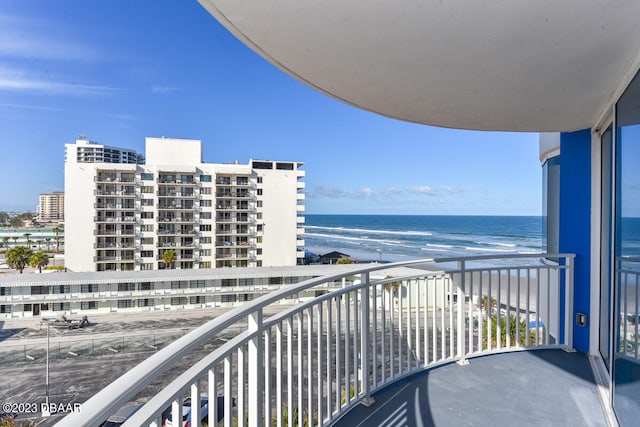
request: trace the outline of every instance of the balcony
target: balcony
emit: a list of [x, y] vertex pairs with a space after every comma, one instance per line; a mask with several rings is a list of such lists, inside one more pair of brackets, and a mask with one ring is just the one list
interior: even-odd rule
[[218, 248], [228, 248], [243, 247], [241, 248], [253, 247], [253, 245], [248, 241], [223, 240], [217, 240], [214, 245]]
[[194, 242], [172, 241], [162, 241], [155, 244], [159, 248], [191, 248], [195, 247], [195, 243]]
[[[129, 421], [129, 425], [163, 425], [163, 415], [171, 411], [173, 419], [181, 419], [184, 400], [199, 401], [202, 396], [224, 395], [225, 399], [209, 399], [207, 425], [217, 425], [220, 418], [227, 426], [244, 419], [251, 425], [285, 425], [296, 416], [323, 425], [451, 425], [467, 424], [486, 425], [582, 425], [587, 422], [606, 425], [587, 355], [571, 352], [573, 337], [573, 255], [532, 254], [429, 260], [347, 267], [346, 272], [286, 286], [228, 312], [176, 340], [84, 403], [82, 412], [68, 415], [59, 426], [97, 425], [183, 357], [233, 327], [239, 328], [237, 333], [158, 392]], [[372, 280], [378, 270], [402, 268], [396, 277]], [[349, 286], [337, 289], [332, 285], [343, 278], [359, 277]], [[300, 301], [303, 296], [321, 295], [271, 312], [284, 301]], [[199, 420], [198, 409], [193, 407], [192, 420]], [[330, 288], [330, 293], [319, 294], [314, 290]], [[545, 258], [558, 258], [559, 264], [548, 262]]]
[[195, 205], [192, 203], [181, 203], [183, 204], [177, 203], [169, 204], [159, 203], [157, 207], [158, 210], [188, 210], [188, 211], [196, 209]]
[[135, 231], [132, 229], [112, 230], [114, 229], [98, 229], [94, 231], [94, 235], [99, 236], [105, 236], [122, 235], [131, 236], [135, 235]]
[[158, 219], [159, 222], [170, 223], [191, 223], [195, 222], [195, 221], [194, 217], [190, 216], [175, 216], [177, 217], [169, 216], [160, 216]]
[[95, 262], [120, 261], [127, 262], [132, 262], [136, 261], [133, 255], [129, 256], [95, 256], [94, 259]]
[[196, 196], [195, 192], [191, 191], [183, 191], [177, 190], [173, 191], [167, 190], [168, 191], [162, 190], [164, 191], [158, 191], [157, 194], [159, 198], [183, 198], [190, 199], [195, 197]]
[[111, 217], [113, 216], [105, 217], [101, 216], [97, 216], [93, 218], [95, 222], [135, 222], [136, 220], [135, 216], [129, 216]]
[[132, 204], [126, 204], [106, 203], [95, 203], [94, 206], [96, 209], [117, 210], [134, 210], [135, 208], [135, 204], [131, 203]]
[[196, 182], [192, 176], [189, 176], [185, 178], [177, 178], [169, 176], [161, 176], [158, 181], [159, 185], [184, 186], [195, 186]]

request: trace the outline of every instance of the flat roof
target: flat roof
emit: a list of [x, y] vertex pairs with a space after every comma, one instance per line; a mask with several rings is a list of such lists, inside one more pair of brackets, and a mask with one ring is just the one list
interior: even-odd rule
[[264, 267], [221, 268], [209, 269], [178, 269], [135, 271], [85, 272], [59, 272], [39, 274], [35, 273], [23, 274], [0, 274], [0, 286], [40, 286], [52, 284], [61, 285], [69, 285], [89, 283], [155, 282], [160, 282], [186, 280], [214, 280], [240, 278], [291, 277], [309, 276], [314, 277], [343, 273], [363, 268], [363, 264], [335, 264], [333, 265], [304, 265], [298, 266]]

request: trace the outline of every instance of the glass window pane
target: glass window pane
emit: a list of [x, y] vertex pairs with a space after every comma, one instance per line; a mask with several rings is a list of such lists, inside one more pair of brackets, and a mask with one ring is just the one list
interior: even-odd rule
[[640, 75], [636, 75], [616, 106], [616, 132], [615, 173], [616, 177], [615, 196], [615, 237], [614, 296], [616, 303], [616, 331], [614, 351], [613, 382], [614, 386], [613, 403], [620, 425], [637, 425], [637, 421], [640, 417], [640, 388], [639, 317], [638, 283], [640, 276], [640, 170], [638, 166], [640, 162]]

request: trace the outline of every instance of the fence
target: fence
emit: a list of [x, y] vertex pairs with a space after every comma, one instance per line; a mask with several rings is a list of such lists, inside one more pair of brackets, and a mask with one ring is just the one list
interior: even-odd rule
[[[98, 425], [184, 356], [239, 322], [248, 322], [243, 330], [188, 369], [147, 402], [125, 425], [163, 425], [167, 419], [190, 421], [191, 425], [258, 426], [327, 425], [335, 422], [354, 405], [372, 403], [374, 392], [417, 371], [455, 361], [463, 363], [470, 357], [496, 352], [545, 347], [571, 348], [572, 343], [573, 255], [553, 255], [535, 254], [429, 260], [367, 266], [349, 273], [359, 277], [353, 285], [327, 293], [266, 318], [263, 310], [287, 296], [340, 279], [341, 275], [312, 279], [261, 297], [221, 316], [186, 335], [152, 356], [85, 403], [82, 412], [70, 415], [60, 422], [59, 426]], [[442, 271], [415, 269], [410, 275], [371, 280], [371, 273], [378, 270], [409, 266], [434, 268], [453, 265]], [[559, 262], [542, 262], [546, 257]]]

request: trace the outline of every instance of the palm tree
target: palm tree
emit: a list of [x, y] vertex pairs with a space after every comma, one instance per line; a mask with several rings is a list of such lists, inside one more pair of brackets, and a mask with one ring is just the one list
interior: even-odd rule
[[23, 234], [26, 240], [27, 246], [29, 249], [31, 246], [31, 242], [30, 238], [32, 234], [28, 232]]
[[48, 265], [49, 261], [49, 256], [45, 253], [41, 251], [34, 253], [29, 257], [29, 264], [31, 267], [38, 268], [40, 273], [42, 272], [42, 268]]
[[50, 245], [51, 237], [46, 237], [45, 239], [46, 243], [47, 251], [50, 251]]
[[8, 242], [10, 238], [9, 236], [4, 236], [3, 239], [4, 247], [7, 248], [9, 247]]
[[6, 252], [6, 260], [8, 265], [12, 268], [18, 269], [22, 275], [23, 270], [29, 262], [29, 260], [32, 254], [31, 250], [29, 248], [22, 246], [18, 246], [10, 249]]
[[171, 269], [174, 268], [174, 263], [177, 257], [176, 251], [173, 249], [168, 249], [163, 252], [162, 258], [167, 267]]
[[[390, 281], [385, 284], [385, 289], [390, 295], [394, 295], [397, 293], [400, 286], [400, 282], [396, 281], [390, 282], [392, 281]], [[389, 275], [388, 275], [384, 278], [387, 279], [392, 279], [393, 277]]]
[[16, 246], [17, 240], [20, 238], [17, 236], [13, 236], [11, 237], [14, 241], [14, 247]]
[[59, 234], [62, 230], [61, 227], [57, 226], [55, 227], [53, 227], [52, 231], [53, 231], [55, 235], [56, 245], [56, 253], [60, 252], [59, 251], [59, 245], [60, 239]]

